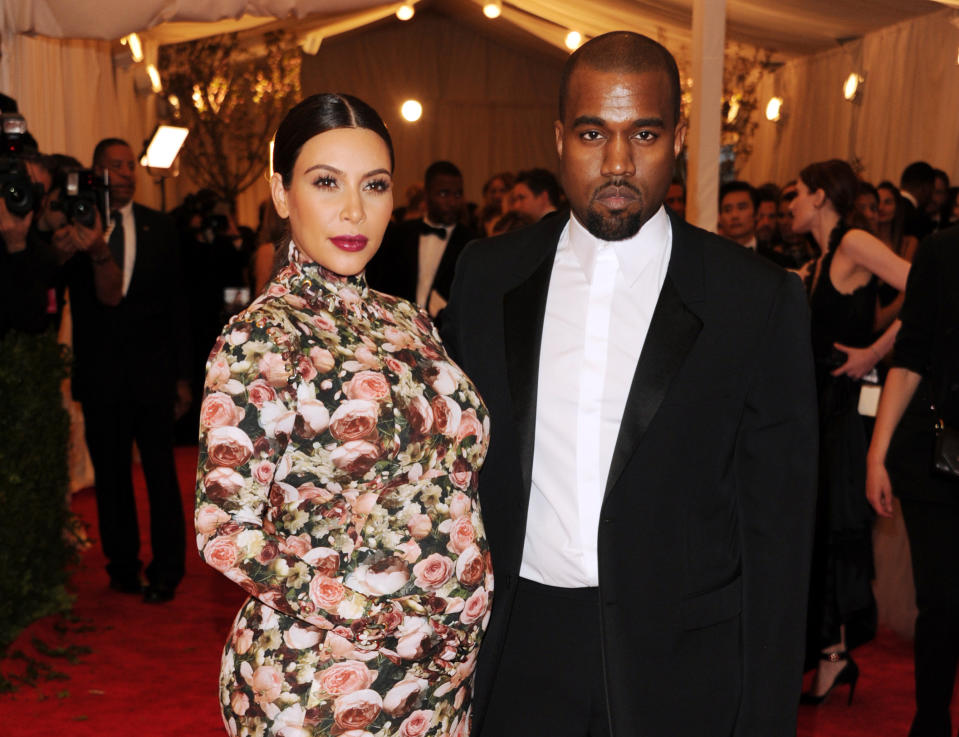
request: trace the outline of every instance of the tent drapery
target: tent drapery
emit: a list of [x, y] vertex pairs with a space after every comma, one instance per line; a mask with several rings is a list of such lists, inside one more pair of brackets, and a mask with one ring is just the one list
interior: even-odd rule
[[[740, 174], [751, 181], [785, 181], [807, 162], [831, 156], [862, 159], [868, 178], [896, 177], [904, 164], [922, 157], [954, 174], [959, 172], [959, 141], [951, 129], [951, 112], [959, 101], [955, 61], [959, 28], [949, 23], [955, 11], [942, 10], [880, 30], [817, 55], [794, 59], [761, 83], [760, 100], [777, 91], [785, 95], [789, 119], [779, 126], [760, 119], [752, 155]], [[246, 25], [293, 13], [305, 19], [293, 26], [323, 39], [396, 6], [362, 0], [287, 0], [176, 2], [169, 0], [97, 0], [94, 13], [90, 3], [73, 0], [8, 0], [3, 4], [0, 90], [17, 98], [33, 132], [45, 151], [70, 153], [87, 165], [94, 143], [107, 134], [129, 139], [136, 149], [156, 123], [152, 95], [142, 88], [142, 72], [113, 56], [110, 43], [30, 37], [16, 31], [59, 32], [73, 20], [89, 22], [107, 38], [162, 22], [146, 39], [155, 43], [160, 33], [198, 34], [196, 23], [240, 16]], [[437, 101], [445, 124], [428, 135], [421, 134], [434, 124], [424, 120], [417, 136], [401, 135], [397, 146], [401, 161], [409, 155], [410, 182], [430, 160], [445, 156], [469, 168], [467, 196], [477, 200], [476, 183], [493, 170], [550, 162], [551, 133], [542, 113], [521, 112], [494, 96], [465, 105], [461, 97], [442, 98], [429, 71], [401, 75], [403, 84], [385, 83], [389, 73], [405, 67], [409, 58], [379, 47], [338, 81], [337, 89], [363, 85], [355, 73], [364, 69], [372, 95], [403, 92]], [[669, 20], [688, 22], [689, 0], [658, 2], [611, 0], [596, 5], [570, 0], [518, 0], [504, 9], [528, 32], [555, 47], [562, 42], [564, 28], [576, 24], [586, 35], [624, 26], [659, 36], [681, 57], [689, 31], [668, 25]], [[773, 6], [757, 0], [727, 0], [729, 38], [735, 40], [765, 22], [802, 29], [814, 41], [832, 28], [834, 36], [849, 29], [846, 13], [869, 7], [868, 22], [874, 24], [897, 13], [910, 15], [941, 7], [925, 0], [784, 0]], [[531, 101], [556, 88], [521, 68], [498, 71], [502, 78], [529, 86], [520, 95]], [[863, 104], [846, 104], [838, 90], [856, 62], [867, 74]], [[472, 63], [456, 61], [446, 71], [464, 74], [464, 79], [446, 86], [447, 91], [474, 87]], [[241, 198], [241, 218], [255, 223], [255, 204], [267, 194], [264, 186]], [[142, 172], [137, 196], [147, 204], [160, 204], [158, 187]], [[417, 21], [376, 26], [412, 36], [430, 14], [419, 12]], [[473, 24], [472, 34], [495, 42], [498, 26]], [[168, 187], [168, 203], [176, 202], [189, 183], [182, 180]], [[426, 57], [438, 49], [427, 36], [416, 51]], [[807, 8], [824, 11], [817, 28], [810, 27]], [[539, 64], [550, 66], [539, 48], [527, 53]], [[478, 8], [472, 0], [457, 0], [460, 9]], [[390, 59], [390, 68], [377, 69], [377, 59]], [[304, 15], [322, 6], [321, 19]], [[459, 24], [461, 34], [469, 34], [469, 24]], [[501, 129], [504, 119], [517, 135]], [[487, 151], [477, 140], [493, 140]], [[468, 131], [470, 136], [458, 137], [452, 131]]]

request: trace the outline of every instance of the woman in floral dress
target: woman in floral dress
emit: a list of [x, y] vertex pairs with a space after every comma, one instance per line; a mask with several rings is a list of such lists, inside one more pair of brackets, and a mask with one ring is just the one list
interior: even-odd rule
[[201, 557], [251, 594], [237, 615], [223, 653], [219, 694], [225, 726], [232, 736], [465, 737], [469, 734], [473, 668], [491, 604], [493, 578], [475, 487], [487, 446], [489, 422], [484, 404], [468, 378], [449, 360], [426, 313], [409, 302], [367, 289], [362, 270], [379, 246], [391, 212], [393, 155], [389, 134], [376, 112], [350, 95], [314, 95], [293, 108], [276, 133], [271, 189], [278, 213], [290, 222], [289, 262], [256, 301], [227, 325], [209, 357], [201, 419], [195, 524]]

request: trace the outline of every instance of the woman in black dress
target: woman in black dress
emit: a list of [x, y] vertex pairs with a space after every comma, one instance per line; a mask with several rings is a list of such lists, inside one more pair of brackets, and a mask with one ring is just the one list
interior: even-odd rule
[[848, 164], [837, 159], [808, 165], [800, 174], [798, 194], [791, 204], [796, 232], [810, 232], [823, 251], [814, 268], [811, 297], [813, 351], [817, 366], [820, 421], [819, 492], [816, 535], [812, 571], [807, 642], [819, 663], [812, 690], [802, 696], [805, 703], [821, 703], [837, 683], [849, 683], [851, 700], [859, 670], [847, 651], [871, 637], [875, 628], [875, 604], [872, 593], [871, 511], [864, 497], [866, 441], [864, 426], [858, 412], [860, 380], [891, 347], [900, 324], [896, 322], [874, 342], [872, 338], [878, 278], [902, 290], [910, 265], [864, 229], [847, 225], [851, 217], [855, 223], [854, 205], [859, 181]]

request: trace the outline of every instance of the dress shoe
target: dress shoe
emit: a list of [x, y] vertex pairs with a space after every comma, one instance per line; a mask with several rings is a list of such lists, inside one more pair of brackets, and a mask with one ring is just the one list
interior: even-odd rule
[[846, 661], [843, 668], [838, 671], [833, 681], [824, 693], [818, 696], [811, 692], [801, 693], [800, 700], [801, 704], [818, 706], [824, 702], [836, 686], [842, 684], [849, 684], [850, 688], [848, 700], [848, 704], [852, 703], [854, 693], [859, 674], [859, 668], [848, 652], [844, 651], [833, 652], [821, 654], [820, 659], [825, 661], [834, 662]]
[[143, 587], [139, 580], [133, 579], [129, 579], [111, 578], [109, 585], [110, 589], [123, 594], [133, 594], [138, 595], [143, 592]]
[[144, 602], [155, 604], [170, 602], [175, 596], [175, 589], [165, 586], [151, 584], [144, 589], [143, 598]]

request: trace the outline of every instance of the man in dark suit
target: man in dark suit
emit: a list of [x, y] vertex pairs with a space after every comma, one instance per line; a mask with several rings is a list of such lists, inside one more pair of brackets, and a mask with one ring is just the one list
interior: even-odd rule
[[928, 163], [924, 161], [916, 161], [905, 167], [900, 178], [900, 190], [904, 203], [905, 211], [903, 229], [903, 235], [915, 237], [919, 242], [933, 231], [935, 226], [927, 211], [932, 200], [935, 186], [935, 169]]
[[[156, 603], [170, 600], [184, 573], [185, 524], [173, 453], [173, 425], [176, 411], [182, 412], [189, 403], [187, 342], [184, 338], [187, 320], [179, 267], [177, 234], [172, 220], [158, 212], [133, 203], [135, 163], [132, 148], [120, 139], [105, 139], [95, 148], [94, 168], [97, 173], [109, 172], [112, 215], [107, 237], [109, 249], [101, 255], [88, 251], [76, 252], [66, 264], [72, 314], [75, 364], [72, 380], [73, 393], [83, 408], [86, 439], [94, 469], [100, 535], [112, 589], [125, 593], [142, 593], [146, 601]], [[131, 472], [132, 443], [136, 441], [146, 481], [150, 506], [150, 534], [153, 556], [145, 571], [148, 584], [144, 590], [140, 581], [139, 536]], [[103, 281], [114, 280], [117, 298], [104, 301]]]
[[463, 208], [463, 178], [458, 168], [449, 161], [436, 161], [428, 167], [425, 174], [425, 186], [427, 213], [426, 217], [390, 225], [378, 252], [367, 266], [366, 274], [369, 286], [380, 291], [402, 297], [423, 306], [435, 317], [447, 302], [456, 262], [465, 245], [477, 235], [467, 227], [458, 223]]
[[491, 444], [479, 482], [484, 524], [490, 542], [496, 589], [491, 617], [477, 663], [473, 734], [490, 737], [527, 735], [645, 737], [790, 737], [794, 735], [801, 671], [816, 478], [816, 405], [806, 300], [799, 279], [729, 242], [685, 223], [662, 206], [686, 132], [679, 113], [679, 77], [674, 59], [662, 45], [635, 33], [617, 32], [594, 38], [571, 56], [564, 71], [555, 133], [561, 176], [573, 213], [467, 247], [459, 262], [443, 329], [449, 351], [475, 382], [491, 412]]

